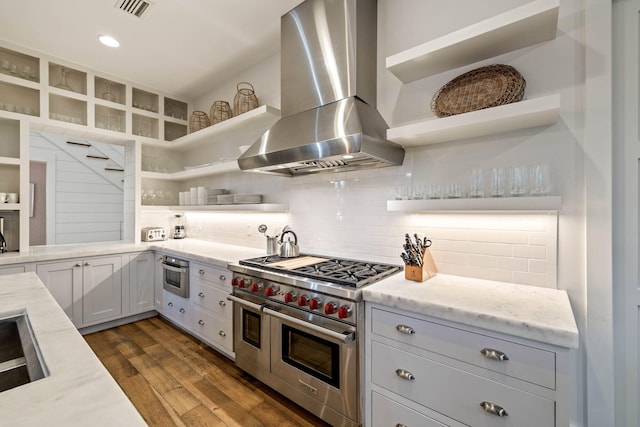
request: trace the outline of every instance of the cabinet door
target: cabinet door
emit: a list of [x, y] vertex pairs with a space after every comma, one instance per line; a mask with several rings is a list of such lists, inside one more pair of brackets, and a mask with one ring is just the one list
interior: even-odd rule
[[129, 257], [129, 314], [136, 314], [152, 310], [154, 309], [155, 299], [155, 268], [154, 255], [151, 253], [132, 254]]
[[57, 302], [76, 326], [80, 326], [82, 322], [82, 261], [78, 260], [66, 261], [36, 265], [36, 273]]
[[112, 319], [122, 315], [123, 284], [122, 271], [122, 256], [114, 256], [110, 257], [96, 258], [85, 260], [83, 264], [83, 280], [82, 321], [86, 324]]

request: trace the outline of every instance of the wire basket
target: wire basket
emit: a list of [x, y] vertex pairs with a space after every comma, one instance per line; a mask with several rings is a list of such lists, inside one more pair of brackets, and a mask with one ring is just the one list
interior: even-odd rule
[[237, 85], [237, 92], [234, 99], [234, 115], [237, 116], [258, 107], [258, 100], [255, 94], [255, 90], [251, 84], [247, 82], [239, 82]]
[[198, 131], [207, 127], [211, 125], [209, 118], [205, 112], [199, 111], [192, 111], [189, 122], [190, 132], [192, 133]]
[[214, 102], [211, 107], [210, 112], [210, 117], [212, 124], [218, 123], [233, 117], [233, 113], [230, 106], [228, 102], [219, 100]]
[[453, 79], [438, 90], [431, 100], [431, 110], [439, 117], [445, 117], [516, 102], [523, 99], [526, 82], [520, 73], [513, 67], [502, 64], [495, 64], [472, 70]]

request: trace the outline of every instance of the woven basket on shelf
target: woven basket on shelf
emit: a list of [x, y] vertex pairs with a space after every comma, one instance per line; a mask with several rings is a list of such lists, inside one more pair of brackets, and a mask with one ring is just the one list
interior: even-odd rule
[[502, 64], [496, 64], [475, 69], [456, 77], [438, 90], [431, 100], [431, 109], [439, 117], [445, 117], [511, 103], [522, 100], [527, 82], [516, 69], [510, 66]]
[[211, 107], [210, 112], [210, 117], [212, 124], [218, 123], [233, 117], [233, 114], [230, 106], [228, 102], [219, 100], [214, 102]]
[[[237, 85], [237, 92], [234, 99], [234, 115], [237, 116], [258, 107], [258, 100], [255, 94], [254, 88], [250, 83], [246, 82], [239, 82]], [[241, 85], [246, 85], [245, 87], [241, 87]]]
[[195, 132], [199, 130], [203, 129], [211, 125], [209, 118], [205, 112], [199, 111], [192, 111], [189, 122], [190, 132]]

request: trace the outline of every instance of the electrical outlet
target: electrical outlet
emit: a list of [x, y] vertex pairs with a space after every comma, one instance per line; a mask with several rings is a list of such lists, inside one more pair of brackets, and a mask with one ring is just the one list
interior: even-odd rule
[[247, 236], [252, 236], [252, 226], [251, 224], [247, 224], [246, 233]]

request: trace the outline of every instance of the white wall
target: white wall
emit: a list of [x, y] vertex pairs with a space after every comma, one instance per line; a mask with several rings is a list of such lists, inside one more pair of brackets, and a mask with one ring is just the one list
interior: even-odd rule
[[62, 244], [121, 240], [121, 229], [123, 225], [123, 190], [95, 173], [88, 167], [78, 162], [74, 157], [63, 151], [49, 141], [49, 139], [67, 140], [64, 136], [32, 134], [30, 138], [30, 160], [47, 162], [48, 191], [47, 198], [47, 217], [53, 220], [47, 224], [47, 244]]

